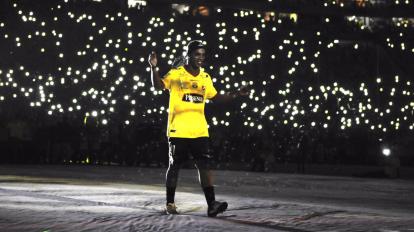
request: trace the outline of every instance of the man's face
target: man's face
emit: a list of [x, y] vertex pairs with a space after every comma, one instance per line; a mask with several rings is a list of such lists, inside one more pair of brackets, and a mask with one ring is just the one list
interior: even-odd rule
[[198, 48], [191, 53], [189, 57], [189, 65], [197, 69], [203, 66], [205, 59], [205, 49], [203, 48]]

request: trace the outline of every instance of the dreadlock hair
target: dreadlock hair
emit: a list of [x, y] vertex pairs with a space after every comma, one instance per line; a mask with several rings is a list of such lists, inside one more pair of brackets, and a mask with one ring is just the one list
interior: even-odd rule
[[186, 62], [190, 54], [195, 50], [201, 48], [205, 48], [205, 46], [202, 41], [198, 40], [192, 40], [194, 41], [190, 41], [184, 48], [184, 52], [183, 55], [177, 57], [173, 60], [172, 65], [173, 68], [178, 68], [178, 67], [183, 65], [187, 63]]
[[182, 66], [186, 64], [186, 62], [187, 58], [183, 55], [182, 55], [180, 56], [179, 56], [175, 58], [174, 59], [171, 66], [174, 68], [179, 68], [177, 67]]

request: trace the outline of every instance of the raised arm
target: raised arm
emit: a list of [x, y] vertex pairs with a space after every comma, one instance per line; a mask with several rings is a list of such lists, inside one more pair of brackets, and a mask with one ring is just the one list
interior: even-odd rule
[[155, 52], [152, 52], [149, 56], [148, 61], [151, 68], [151, 78], [152, 86], [157, 90], [163, 90], [165, 87], [160, 77], [159, 72], [157, 65], [157, 56]]

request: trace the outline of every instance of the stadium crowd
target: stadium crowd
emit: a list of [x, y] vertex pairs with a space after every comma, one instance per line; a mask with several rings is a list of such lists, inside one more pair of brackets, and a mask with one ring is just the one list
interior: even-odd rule
[[351, 16], [332, 17], [247, 11], [235, 9], [209, 8], [208, 13], [191, 8], [183, 13], [171, 8], [148, 7], [123, 9], [107, 3], [83, 1], [46, 1], [35, 5], [30, 1], [3, 1], [0, 10], [0, 122], [0, 163], [71, 163], [164, 166], [167, 161], [167, 146], [165, 132], [168, 104], [168, 93], [151, 89], [147, 56], [153, 50], [160, 55], [161, 70], [167, 71], [176, 57], [182, 55], [182, 47], [192, 39], [206, 40], [208, 55], [206, 69], [212, 76], [217, 90], [230, 91], [247, 84], [251, 90], [249, 96], [228, 104], [207, 103], [206, 112], [210, 127], [211, 147], [219, 168], [232, 168], [237, 164], [244, 164], [253, 170], [268, 171], [273, 163], [298, 163], [298, 171], [304, 172], [304, 163], [314, 163], [376, 165], [387, 159], [381, 153], [382, 146], [389, 146], [404, 165], [412, 165], [414, 160], [410, 153], [413, 148], [414, 111], [412, 62], [414, 55], [413, 20], [402, 18], [377, 21]]

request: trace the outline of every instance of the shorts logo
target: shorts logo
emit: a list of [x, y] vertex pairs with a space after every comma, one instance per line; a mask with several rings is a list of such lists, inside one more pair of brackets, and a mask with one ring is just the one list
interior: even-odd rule
[[184, 94], [184, 97], [183, 95], [182, 101], [196, 103], [203, 103], [203, 101], [204, 99], [202, 95], [194, 94]]

